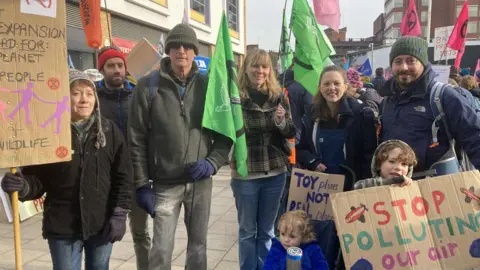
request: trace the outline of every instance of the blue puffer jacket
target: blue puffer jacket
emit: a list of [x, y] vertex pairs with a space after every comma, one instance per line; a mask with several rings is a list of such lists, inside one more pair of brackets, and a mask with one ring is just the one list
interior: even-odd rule
[[[328, 270], [329, 267], [323, 254], [322, 250], [316, 240], [308, 243], [300, 245], [300, 247], [302, 250], [302, 270]], [[275, 237], [272, 241], [272, 245], [270, 250], [266, 258], [263, 270], [286, 270], [287, 253], [285, 249]]]
[[[382, 107], [382, 131], [380, 135], [380, 141], [396, 139], [404, 141], [414, 149], [419, 163], [414, 172], [421, 172], [427, 170], [447, 152], [449, 144], [442, 124], [438, 133], [439, 145], [432, 148], [432, 126], [434, 118], [430, 102], [430, 92], [434, 83], [435, 73], [428, 63], [422, 76], [407, 90], [400, 90], [397, 86], [394, 78], [387, 81], [380, 94], [388, 97], [382, 102], [386, 102]], [[472, 107], [467, 105], [467, 100], [451, 87], [447, 87], [443, 93], [441, 101], [452, 136], [455, 140], [466, 152], [475, 167], [480, 169], [480, 118]]]

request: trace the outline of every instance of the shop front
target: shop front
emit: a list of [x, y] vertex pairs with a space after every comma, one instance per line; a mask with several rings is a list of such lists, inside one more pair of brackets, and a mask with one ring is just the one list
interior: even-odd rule
[[[112, 44], [120, 48], [122, 52], [126, 53], [124, 54], [129, 54], [136, 45], [138, 42], [114, 36], [113, 38], [112, 36]], [[200, 55], [194, 59], [201, 72], [206, 73], [207, 71], [210, 60], [210, 59], [211, 58]], [[202, 43], [201, 42], [199, 50], [199, 54], [202, 53], [201, 48], [205, 49], [205, 47], [202, 47]], [[152, 44], [156, 49], [156, 44]], [[208, 54], [208, 49], [207, 52]]]

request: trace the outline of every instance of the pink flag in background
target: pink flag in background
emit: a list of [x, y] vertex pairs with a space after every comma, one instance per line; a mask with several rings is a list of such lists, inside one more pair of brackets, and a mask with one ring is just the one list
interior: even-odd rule
[[464, 46], [463, 48], [458, 51], [457, 54], [454, 65], [457, 69], [460, 68], [461, 61], [464, 54], [465, 48]]
[[410, 0], [409, 5], [403, 17], [401, 24], [400, 29], [402, 36], [421, 36], [422, 33], [421, 30], [420, 20], [419, 20], [417, 11], [416, 10], [415, 2], [414, 0]]
[[467, 34], [468, 22], [469, 16], [468, 3], [466, 0], [460, 13], [457, 21], [454, 27], [451, 35], [447, 43], [447, 46], [454, 50], [462, 50], [465, 45], [466, 38]]
[[339, 0], [313, 0], [314, 10], [315, 16], [318, 24], [326, 25], [327, 26], [338, 32], [340, 25], [340, 16], [341, 16], [339, 4]]

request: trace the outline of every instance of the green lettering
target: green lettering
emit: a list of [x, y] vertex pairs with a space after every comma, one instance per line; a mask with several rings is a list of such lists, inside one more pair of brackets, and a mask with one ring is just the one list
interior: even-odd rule
[[464, 235], [465, 233], [464, 227], [466, 227], [470, 229], [471, 231], [476, 232], [477, 232], [477, 227], [474, 221], [474, 218], [472, 213], [468, 213], [468, 218], [469, 222], [467, 225], [467, 222], [465, 220], [458, 217], [455, 217], [458, 227], [460, 235]]
[[443, 224], [443, 220], [441, 219], [438, 219], [434, 220], [430, 220], [428, 221], [429, 225], [434, 225], [436, 234], [438, 238], [442, 238], [443, 237], [439, 227], [439, 225]]
[[454, 236], [454, 231], [453, 226], [451, 220], [451, 219], [449, 216], [447, 219], [446, 217], [447, 228], [448, 226], [449, 234], [452, 236]]
[[[363, 231], [359, 233], [357, 237], [357, 243], [360, 249], [366, 251], [371, 249], [373, 245], [373, 240], [370, 234], [369, 234], [365, 231]], [[367, 243], [364, 244], [362, 240], [365, 238], [367, 239]]]
[[350, 251], [349, 246], [353, 241], [353, 237], [352, 235], [347, 233], [348, 234], [344, 234], [342, 235], [342, 239], [346, 252], [349, 253]]
[[426, 237], [426, 227], [424, 222], [421, 222], [421, 225], [422, 231], [420, 236], [417, 236], [414, 231], [412, 224], [409, 225], [411, 233], [414, 239], [418, 241], [424, 241]]
[[477, 228], [480, 228], [480, 212], [477, 212], [475, 215], [475, 219]]
[[400, 246], [401, 245], [405, 245], [411, 243], [411, 239], [407, 238], [403, 239], [398, 225], [397, 224], [394, 228], [397, 240]]
[[380, 245], [382, 248], [391, 247], [393, 246], [393, 244], [390, 240], [390, 242], [385, 242], [382, 231], [381, 229], [377, 229], [376, 232], [377, 230], [377, 234], [380, 244]]

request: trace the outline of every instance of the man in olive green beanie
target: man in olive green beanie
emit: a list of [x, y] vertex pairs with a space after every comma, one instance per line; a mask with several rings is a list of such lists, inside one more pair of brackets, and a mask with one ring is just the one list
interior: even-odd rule
[[[154, 218], [152, 246], [149, 253], [148, 270], [170, 270], [171, 266], [176, 232], [181, 206], [185, 209], [184, 221], [188, 237], [185, 269], [207, 270], [207, 262], [206, 245], [212, 193], [212, 176], [226, 163], [232, 142], [229, 138], [202, 128], [202, 119], [204, 111], [208, 81], [206, 75], [200, 73], [194, 59], [198, 52], [199, 44], [194, 30], [186, 24], [178, 24], [170, 30], [165, 43], [165, 53], [169, 56], [162, 58], [159, 69], [140, 79], [132, 95], [129, 118], [129, 136], [132, 153], [137, 204]], [[153, 181], [153, 188], [149, 181]]]
[[165, 53], [168, 55], [171, 48], [177, 48], [181, 44], [189, 46], [193, 48], [195, 55], [198, 55], [198, 42], [195, 31], [188, 25], [183, 23], [177, 25], [171, 29], [166, 39], [165, 44]]
[[[469, 102], [462, 89], [455, 89], [443, 82], [437, 82], [437, 75], [428, 60], [428, 46], [427, 41], [419, 37], [405, 36], [399, 38], [392, 46], [390, 54], [390, 62], [393, 76], [385, 84], [380, 94], [385, 97], [381, 108], [381, 129], [379, 142], [391, 140], [400, 140], [405, 142], [414, 149], [419, 164], [414, 168], [414, 178], [419, 175], [417, 179], [428, 176], [437, 176], [456, 172], [449, 169], [455, 166], [439, 168], [448, 161], [451, 155], [449, 142], [452, 138], [467, 154], [470, 160], [476, 168], [480, 168], [480, 118], [475, 109]], [[435, 118], [440, 114], [437, 103], [432, 103], [437, 101], [441, 104], [444, 115], [438, 122], [434, 122]], [[445, 131], [445, 123], [447, 124], [450, 134]]]
[[425, 66], [428, 64], [428, 44], [426, 40], [422, 38], [413, 36], [403, 36], [396, 41], [393, 45], [391, 49], [390, 56], [390, 65], [392, 65], [393, 61], [397, 56], [402, 55], [409, 55], [414, 57], [417, 59]]

